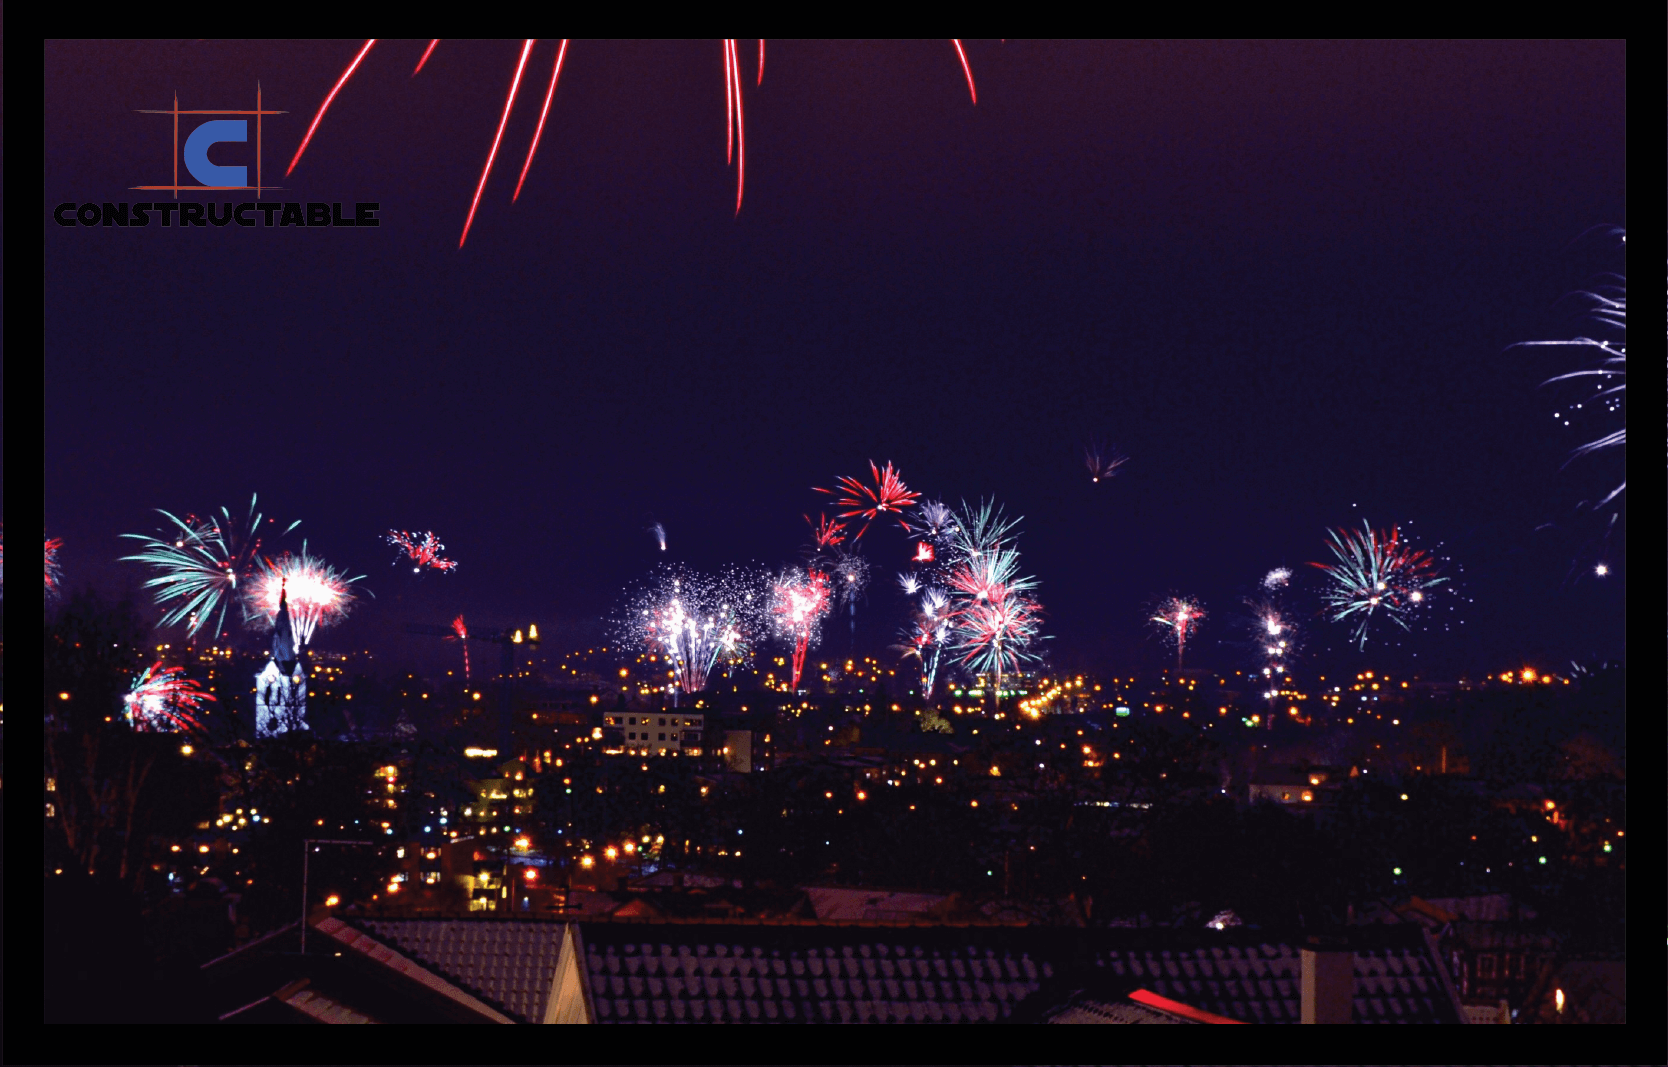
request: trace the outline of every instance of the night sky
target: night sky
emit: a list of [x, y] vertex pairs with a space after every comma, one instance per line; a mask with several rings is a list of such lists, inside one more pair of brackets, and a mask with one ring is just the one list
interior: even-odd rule
[[[153, 507], [183, 512], [260, 503], [377, 594], [318, 647], [367, 647], [416, 661], [439, 645], [399, 635], [404, 623], [540, 624], [558, 647], [598, 640], [623, 587], [665, 557], [703, 566], [796, 559], [818, 486], [890, 459], [913, 488], [952, 502], [991, 494], [1024, 519], [1020, 549], [1040, 588], [1057, 665], [1108, 670], [1164, 663], [1141, 607], [1170, 590], [1198, 596], [1212, 613], [1191, 657], [1198, 666], [1243, 666], [1225, 641], [1236, 600], [1271, 566], [1320, 560], [1327, 526], [1401, 523], [1463, 564], [1464, 626], [1361, 655], [1334, 634], [1316, 643], [1311, 669], [1409, 666], [1451, 674], [1623, 656], [1623, 568], [1602, 583], [1588, 577], [1598, 526], [1576, 510], [1614, 484], [1603, 460], [1559, 466], [1597, 423], [1563, 429], [1543, 380], [1576, 357], [1510, 344], [1583, 331], [1567, 293], [1625, 265], [1613, 242], [1577, 239], [1593, 225], [1625, 225], [1625, 46], [1613, 43], [1291, 44], [969, 42], [976, 108], [949, 42], [770, 43], [762, 88], [753, 86], [756, 43], [742, 42], [748, 180], [740, 218], [724, 150], [723, 64], [717, 42], [573, 43], [527, 188], [509, 203], [554, 60], [554, 42], [539, 42], [466, 247], [457, 242], [519, 51], [516, 42], [444, 42], [414, 80], [424, 41], [380, 41], [337, 99], [293, 177], [280, 177], [314, 111], [360, 43], [240, 43], [49, 44], [45, 50], [45, 532], [63, 539], [66, 582], [120, 593], [144, 577], [117, 535], [157, 529]], [[268, 107], [264, 166], [282, 201], [380, 201], [379, 229], [60, 229], [55, 204], [164, 198], [127, 187], [168, 181], [170, 121], [137, 108], [252, 108], [257, 79]], [[878, 577], [860, 614], [877, 649], [901, 620], [902, 534], [878, 524], [862, 542]], [[416, 579], [379, 539], [389, 527], [437, 530], [460, 571]], [[1091, 485], [1080, 451], [1099, 436], [1133, 457], [1116, 480]], [[253, 146], [220, 145], [214, 162], [253, 165]], [[663, 558], [646, 528], [659, 521], [671, 540]]]

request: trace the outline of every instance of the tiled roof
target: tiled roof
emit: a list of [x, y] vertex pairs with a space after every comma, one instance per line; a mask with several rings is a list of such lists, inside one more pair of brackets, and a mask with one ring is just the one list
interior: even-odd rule
[[1008, 1018], [1015, 1004], [1037, 989], [1039, 980], [1052, 974], [1052, 967], [1020, 948], [993, 946], [973, 929], [728, 926], [661, 926], [646, 928], [598, 924], [585, 927], [586, 971], [598, 1023], [643, 1022], [996, 1022]]
[[360, 924], [376, 937], [401, 950], [521, 1022], [541, 1022], [557, 964], [563, 930], [562, 924], [543, 922], [491, 922], [460, 920], [390, 920], [366, 919]]
[[276, 997], [289, 1006], [319, 1022], [330, 1024], [367, 1024], [375, 1021], [314, 990], [304, 989], [290, 994]]
[[805, 887], [805, 891], [819, 920], [872, 920], [903, 921], [926, 914], [940, 908], [950, 899], [948, 894], [892, 891], [841, 887]]
[[[1190, 939], [1191, 945], [1128, 947], [1101, 944], [1092, 947], [1092, 965], [1110, 977], [1132, 979], [1161, 996], [1232, 1019], [1256, 1023], [1298, 1023], [1301, 1019], [1301, 957], [1298, 945], [1259, 940], [1259, 932], [1233, 929], [1207, 939]], [[1354, 949], [1353, 1021], [1363, 1023], [1452, 1023], [1461, 1021], [1452, 988], [1421, 928], [1413, 926], [1356, 928], [1351, 932]]]
[[1051, 1024], [1196, 1024], [1194, 1021], [1164, 1012], [1127, 1000], [1106, 1000], [1084, 997], [1074, 999], [1066, 1005], [1048, 1015], [1044, 1021]]

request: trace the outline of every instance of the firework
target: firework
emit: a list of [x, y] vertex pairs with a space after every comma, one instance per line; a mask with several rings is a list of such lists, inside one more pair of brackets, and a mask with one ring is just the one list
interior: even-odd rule
[[[726, 123], [726, 165], [735, 164], [737, 181], [735, 211], [738, 216], [743, 200], [745, 176], [745, 128], [741, 87], [743, 79], [739, 64], [739, 39], [723, 39], [720, 43], [724, 67]], [[493, 139], [460, 236], [459, 247], [464, 246], [492, 170], [536, 39], [524, 39], [499, 123]], [[531, 142], [512, 197], [512, 204], [518, 199], [538, 149], [558, 84], [569, 40], [564, 38], [558, 43], [550, 81]], [[326, 95], [286, 171], [286, 177], [295, 170], [333, 102], [372, 49], [377, 39], [370, 39], [365, 42]], [[960, 39], [950, 40], [965, 78], [973, 105], [977, 104], [976, 87], [966, 51]], [[411, 75], [419, 73], [439, 44], [439, 39], [431, 39]], [[756, 85], [762, 85], [766, 43], [761, 39], [758, 44]]]
[[1177, 652], [1177, 668], [1181, 670], [1187, 641], [1205, 617], [1205, 612], [1198, 602], [1190, 598], [1172, 596], [1162, 601], [1155, 613], [1151, 618], [1175, 645]]
[[1341, 529], [1329, 532], [1327, 542], [1335, 563], [1310, 563], [1328, 576], [1322, 595], [1326, 613], [1331, 621], [1351, 625], [1358, 648], [1364, 647], [1375, 619], [1386, 619], [1405, 631], [1410, 630], [1414, 614], [1427, 606], [1432, 589], [1448, 581], [1440, 575], [1438, 562], [1431, 554], [1412, 546], [1394, 526], [1389, 532], [1375, 531], [1365, 521], [1360, 531]]
[[1128, 462], [1128, 457], [1120, 453], [1114, 448], [1109, 448], [1097, 443], [1092, 443], [1084, 448], [1084, 461], [1094, 483], [1114, 477], [1123, 465]]
[[1272, 599], [1251, 603], [1252, 619], [1252, 646], [1256, 652], [1256, 658], [1267, 686], [1264, 696], [1268, 704], [1265, 722], [1272, 728], [1274, 705], [1280, 694], [1280, 685], [1299, 646], [1299, 631], [1292, 615]]
[[774, 585], [772, 607], [777, 629], [793, 643], [791, 688], [797, 691], [802, 674], [806, 651], [815, 639], [822, 619], [827, 615], [830, 604], [830, 590], [827, 576], [819, 571], [794, 568], [782, 576]]
[[975, 560], [1001, 549], [1003, 545], [1016, 537], [1018, 524], [1022, 519], [1018, 517], [1009, 520], [1002, 508], [993, 501], [982, 501], [976, 510], [964, 502], [955, 522], [954, 539], [954, 552], [957, 558], [964, 560]]
[[456, 561], [444, 559], [439, 554], [444, 551], [444, 546], [433, 532], [427, 531], [419, 533], [390, 530], [385, 537], [386, 541], [400, 550], [401, 555], [413, 563], [413, 574], [419, 574], [426, 567], [446, 573], [455, 570], [458, 565]]
[[932, 548], [942, 550], [952, 545], [959, 527], [956, 515], [953, 509], [939, 501], [925, 501], [916, 507], [911, 521], [908, 525], [910, 536], [929, 548], [928, 561], [932, 558]]
[[[125, 533], [122, 537], [142, 542], [142, 551], [121, 559], [149, 564], [159, 572], [143, 584], [154, 591], [157, 605], [173, 604], [160, 621], [162, 627], [186, 622], [188, 635], [194, 636], [213, 619], [215, 638], [222, 633], [228, 606], [246, 587], [255, 570], [262, 543], [262, 515], [256, 510], [259, 497], [253, 496], [246, 517], [235, 521], [224, 507], [218, 516], [202, 520], [189, 515], [183, 518], [158, 510], [174, 527], [158, 536]], [[300, 521], [285, 526], [280, 535], [292, 532]]]
[[1275, 591], [1285, 588], [1289, 583], [1292, 573], [1288, 567], [1278, 567], [1269, 571], [1264, 577], [1261, 583], [1263, 588], [1270, 591]]
[[843, 543], [845, 539], [846, 524], [831, 521], [826, 514], [821, 514], [816, 522], [812, 522], [808, 515], [803, 517], [811, 527], [813, 539], [812, 550], [818, 553], [825, 552]]
[[287, 599], [297, 653], [310, 644], [316, 627], [335, 625], [346, 616], [355, 598], [350, 586], [364, 576], [345, 578], [341, 572], [308, 553], [304, 544], [299, 556], [286, 553], [274, 560], [264, 559], [249, 583], [244, 598], [246, 621], [263, 628], [272, 626], [281, 602]]
[[666, 530], [662, 524], [657, 522], [652, 525], [649, 529], [654, 536], [661, 552], [665, 552], [667, 548]]
[[968, 668], [993, 675], [993, 691], [999, 701], [1003, 675], [1016, 671], [1025, 663], [1038, 660], [1029, 648], [1040, 636], [1040, 605], [1028, 594], [999, 587], [986, 590], [983, 598], [964, 601], [953, 616], [957, 639], [956, 650], [961, 653], [960, 662]]
[[692, 695], [705, 688], [711, 671], [721, 660], [733, 664], [744, 661], [760, 629], [758, 615], [764, 600], [756, 575], [733, 569], [716, 576], [703, 575], [681, 568], [663, 568], [632, 609], [627, 624], [632, 642], [663, 657], [679, 692]]
[[923, 699], [930, 702], [934, 692], [936, 676], [943, 651], [949, 644], [954, 633], [950, 612], [950, 599], [943, 591], [935, 588], [928, 588], [922, 593], [919, 608], [901, 634], [903, 641], [901, 648], [905, 656], [915, 656], [921, 663]]
[[44, 538], [44, 592], [49, 597], [58, 595], [61, 588], [61, 570], [58, 560], [58, 555], [63, 543], [59, 538]]
[[914, 596], [921, 590], [921, 581], [919, 576], [911, 572], [901, 572], [898, 576], [899, 587], [906, 596]]
[[995, 501], [982, 501], [977, 510], [965, 504], [954, 519], [947, 586], [954, 605], [947, 615], [953, 629], [954, 648], [962, 665], [993, 675], [993, 699], [999, 704], [1003, 675], [1037, 659], [1029, 649], [1040, 637], [1040, 606], [1030, 593], [1037, 585], [1035, 578], [1020, 575], [1016, 543], [1019, 518], [1009, 519]]
[[453, 621], [451, 625], [455, 638], [449, 638], [448, 640], [454, 639], [460, 642], [462, 648], [467, 682], [470, 676], [470, 664], [468, 646], [469, 635], [464, 616], [460, 614]]
[[[1590, 366], [1549, 378], [1543, 385], [1574, 381], [1591, 382], [1594, 390], [1553, 415], [1568, 428], [1573, 419], [1585, 414], [1623, 415], [1623, 427], [1603, 434], [1576, 447], [1565, 464], [1599, 452], [1625, 448], [1626, 298], [1626, 276], [1608, 275], [1608, 283], [1575, 295], [1587, 305], [1587, 317], [1601, 336], [1594, 338], [1580, 336], [1567, 340], [1527, 342], [1517, 347], [1546, 346], [1575, 349], [1594, 360]], [[1626, 490], [1625, 477], [1596, 506], [1601, 508], [1611, 503]], [[1607, 232], [1618, 237], [1625, 248], [1625, 232], [1611, 228]]]
[[197, 715], [206, 710], [205, 703], [216, 702], [216, 696], [202, 690], [195, 681], [186, 677], [182, 667], [166, 667], [159, 661], [136, 677], [124, 699], [125, 716], [134, 729], [141, 731], [186, 731], [202, 729]]
[[859, 478], [847, 476], [838, 479], [837, 488], [816, 490], [835, 497], [835, 504], [851, 509], [837, 514], [842, 518], [864, 518], [864, 523], [852, 540], [860, 540], [871, 522], [882, 513], [899, 514], [901, 527], [908, 532], [911, 528], [900, 516], [920, 498], [920, 494], [909, 490], [889, 461], [882, 470], [870, 461], [873, 485], [864, 484]]

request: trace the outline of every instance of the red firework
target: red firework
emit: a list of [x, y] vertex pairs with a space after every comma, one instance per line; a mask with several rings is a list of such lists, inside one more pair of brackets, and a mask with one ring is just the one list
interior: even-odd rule
[[845, 539], [846, 524], [831, 521], [826, 514], [821, 514], [817, 522], [812, 522], [808, 516], [803, 516], [812, 529], [814, 546], [819, 551], [825, 551], [842, 543]]
[[63, 543], [62, 539], [54, 538], [45, 538], [44, 543], [44, 575], [45, 593], [49, 595], [55, 595], [60, 591], [61, 581], [61, 572], [57, 557]]
[[[738, 39], [722, 39], [721, 46], [725, 70], [726, 141], [726, 164], [734, 162], [737, 172], [736, 214], [740, 211], [743, 197], [745, 172], [745, 140]], [[460, 237], [459, 248], [465, 243], [501, 143], [535, 39], [525, 39], [499, 122]], [[322, 102], [286, 172], [286, 177], [296, 168], [333, 101], [371, 50], [377, 39], [369, 39], [362, 46]], [[569, 40], [561, 39], [537, 126], [511, 202], [518, 198], [537, 150], [556, 89]], [[976, 88], [968, 59], [961, 40], [952, 38], [951, 42], [965, 76], [973, 105], [977, 103]], [[422, 70], [439, 43], [439, 39], [431, 39], [412, 73], [412, 78]], [[765, 56], [765, 40], [759, 39], [756, 85], [762, 85]]]
[[419, 533], [390, 530], [386, 536], [387, 542], [399, 548], [414, 564], [413, 573], [420, 573], [425, 566], [443, 572], [450, 572], [458, 566], [457, 562], [441, 558], [440, 553], [444, 550], [444, 546], [433, 532], [427, 531]]
[[774, 590], [775, 598], [772, 610], [777, 617], [778, 626], [794, 641], [791, 688], [797, 691], [809, 642], [819, 622], [829, 609], [830, 593], [827, 576], [815, 569], [808, 572], [793, 572], [777, 583]]
[[126, 716], [137, 731], [177, 731], [198, 730], [202, 727], [196, 717], [206, 702], [217, 702], [215, 696], [202, 690], [195, 681], [185, 676], [182, 667], [166, 667], [159, 661], [136, 678], [129, 692], [124, 698]]
[[464, 616], [460, 614], [453, 621], [451, 625], [457, 640], [461, 643], [464, 655], [464, 662], [467, 682], [470, 676], [470, 666], [467, 641], [469, 636], [465, 622]]
[[[852, 509], [838, 514], [842, 518], [864, 518], [863, 526], [854, 537], [854, 541], [862, 537], [869, 525], [880, 513], [888, 512], [900, 514], [920, 498], [920, 493], [909, 490], [892, 464], [888, 462], [883, 469], [876, 466], [871, 459], [870, 464], [874, 485], [866, 485], [856, 477], [839, 477], [837, 488], [816, 490], [836, 497], [835, 504]], [[900, 518], [900, 526], [908, 532], [909, 526]]]

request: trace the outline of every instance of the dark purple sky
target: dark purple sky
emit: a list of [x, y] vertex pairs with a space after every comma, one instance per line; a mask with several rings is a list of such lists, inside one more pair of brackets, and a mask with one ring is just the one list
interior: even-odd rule
[[[1603, 584], [1566, 577], [1595, 548], [1573, 505], [1608, 489], [1603, 464], [1558, 465], [1583, 435], [1553, 422], [1555, 394], [1536, 385], [1570, 357], [1506, 346], [1581, 329], [1561, 296], [1624, 262], [1608, 243], [1575, 240], [1595, 224], [1625, 225], [1625, 46], [1606, 43], [1354, 44], [969, 42], [980, 103], [974, 108], [948, 42], [771, 44], [762, 89], [751, 86], [756, 44], [744, 44], [748, 195], [738, 219], [724, 154], [723, 68], [718, 43], [575, 43], [521, 201], [509, 202], [555, 53], [540, 42], [466, 249], [456, 243], [513, 72], [518, 44], [443, 42], [418, 78], [409, 76], [424, 42], [379, 42], [336, 102], [279, 199], [382, 203], [378, 230], [60, 229], [49, 216], [58, 202], [139, 200], [169, 173], [168, 119], [134, 109], [251, 106], [256, 80], [279, 115], [265, 125], [267, 179], [280, 175], [319, 103], [359, 43], [50, 44], [45, 48], [45, 531], [62, 538], [69, 584], [135, 585], [117, 534], [154, 528], [149, 511], [242, 507], [251, 492], [377, 593], [336, 641], [410, 651], [398, 627], [464, 612], [481, 625], [538, 620], [554, 634], [588, 634], [657, 555], [645, 527], [665, 523], [674, 556], [701, 565], [794, 557], [817, 486], [889, 458], [916, 489], [952, 500], [993, 494], [1025, 518], [1021, 549], [1041, 588], [1059, 662], [1121, 666], [1157, 661], [1141, 606], [1170, 589], [1200, 596], [1215, 614], [1198, 641], [1200, 665], [1236, 666], [1222, 639], [1237, 595], [1271, 566], [1319, 559], [1328, 524], [1405, 522], [1465, 564], [1464, 632], [1408, 642], [1430, 668], [1477, 670], [1622, 654], [1622, 574]], [[393, 569], [377, 535], [394, 525], [437, 530], [462, 568], [449, 578]], [[1089, 484], [1079, 450], [1097, 435], [1134, 457], [1113, 483]], [[865, 539], [879, 575], [897, 571], [905, 549], [895, 530]], [[902, 608], [881, 582], [865, 610], [882, 637]], [[221, 145], [216, 163], [253, 163], [253, 150]], [[1371, 666], [1375, 658], [1331, 653], [1316, 662]]]

